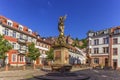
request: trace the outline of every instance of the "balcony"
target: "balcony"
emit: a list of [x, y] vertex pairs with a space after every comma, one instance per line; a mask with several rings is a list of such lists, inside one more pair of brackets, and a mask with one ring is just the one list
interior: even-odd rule
[[102, 53], [94, 54], [92, 53], [88, 55], [93, 56], [108, 56], [110, 54], [106, 53]]
[[19, 37], [18, 42], [19, 43], [26, 44], [26, 40], [24, 39], [20, 39]]
[[22, 50], [26, 51], [27, 47], [26, 46], [22, 46], [21, 45], [20, 50]]
[[26, 51], [24, 50], [19, 50], [17, 51], [21, 54], [26, 54]]
[[43, 50], [48, 51], [50, 49], [43, 47], [39, 46], [35, 46], [35, 47], [40, 49]]

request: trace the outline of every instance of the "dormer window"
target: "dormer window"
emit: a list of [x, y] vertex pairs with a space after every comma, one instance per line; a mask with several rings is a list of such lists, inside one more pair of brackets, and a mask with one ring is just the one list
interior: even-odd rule
[[32, 30], [30, 29], [28, 29], [28, 33], [32, 34]]
[[23, 31], [23, 26], [21, 25], [19, 25], [18, 29], [22, 31]]
[[116, 34], [120, 33], [120, 29], [116, 29], [115, 31], [114, 29], [114, 34]]
[[7, 20], [7, 25], [9, 26], [13, 26], [13, 22], [11, 20]]

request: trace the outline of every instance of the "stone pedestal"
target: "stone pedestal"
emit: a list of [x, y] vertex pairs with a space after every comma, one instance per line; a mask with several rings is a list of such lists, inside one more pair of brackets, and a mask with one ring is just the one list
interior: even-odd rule
[[55, 47], [54, 50], [54, 63], [57, 64], [63, 64], [61, 65], [65, 64], [69, 64], [69, 57], [68, 48], [64, 47]]
[[54, 63], [50, 66], [52, 67], [52, 71], [58, 71], [62, 72], [69, 71], [73, 68], [72, 67], [69, 63], [69, 52], [67, 46], [55, 46], [54, 49]]

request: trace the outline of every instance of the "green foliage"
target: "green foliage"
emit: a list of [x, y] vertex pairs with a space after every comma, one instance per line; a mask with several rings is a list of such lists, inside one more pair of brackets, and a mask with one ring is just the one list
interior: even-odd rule
[[79, 46], [79, 39], [77, 37], [73, 42], [72, 46], [75, 46], [73, 47], [78, 46]]
[[47, 59], [49, 60], [53, 60], [54, 58], [53, 48], [52, 48], [48, 51], [47, 51], [46, 55], [47, 53]]
[[34, 43], [30, 43], [28, 46], [28, 55], [27, 55], [30, 59], [34, 61], [35, 60], [40, 56], [40, 52], [38, 48], [35, 48], [35, 44]]
[[12, 47], [10, 43], [2, 37], [5, 37], [1, 35], [0, 36], [0, 59], [5, 59], [5, 53], [9, 51], [11, 48], [12, 50]]
[[87, 47], [87, 40], [85, 39], [80, 40], [83, 42], [83, 45], [78, 48], [81, 48], [82, 49]]
[[[76, 39], [74, 39], [72, 46], [74, 46], [75, 48], [75, 46], [80, 48], [81, 49], [88, 47], [87, 46], [87, 41], [88, 40], [84, 39], [79, 40], [77, 37]], [[79, 43], [81, 40], [83, 44], [81, 45], [79, 45]]]

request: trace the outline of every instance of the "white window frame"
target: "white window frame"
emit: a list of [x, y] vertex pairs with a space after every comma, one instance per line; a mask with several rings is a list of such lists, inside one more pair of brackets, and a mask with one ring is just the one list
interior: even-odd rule
[[16, 43], [13, 43], [14, 50], [15, 49], [17, 49]]
[[29, 37], [28, 38], [28, 42], [29, 42], [33, 41], [31, 39], [33, 38]]
[[[5, 33], [3, 33], [8, 36], [9, 36], [9, 29], [5, 28]], [[6, 33], [7, 33], [8, 34], [6, 34]]]
[[16, 38], [20, 38], [20, 33], [16, 32]]
[[13, 22], [11, 20], [7, 20], [7, 25], [12, 27], [13, 26]]
[[20, 33], [20, 39], [23, 39], [23, 35], [24, 34]]
[[15, 30], [14, 32], [13, 30], [12, 37], [16, 38], [17, 36], [16, 37], [17, 32]]
[[21, 56], [20, 54], [19, 58], [19, 62], [24, 62], [24, 56]]
[[[17, 54], [12, 54], [12, 62], [13, 62], [17, 62], [17, 58]], [[16, 56], [15, 61], [13, 59], [14, 56], [15, 58]]]
[[30, 29], [28, 29], [28, 33], [32, 34], [32, 30]]
[[9, 30], [9, 36], [13, 36], [13, 30]]
[[22, 31], [23, 31], [23, 26], [21, 25], [19, 25], [18, 29]]

